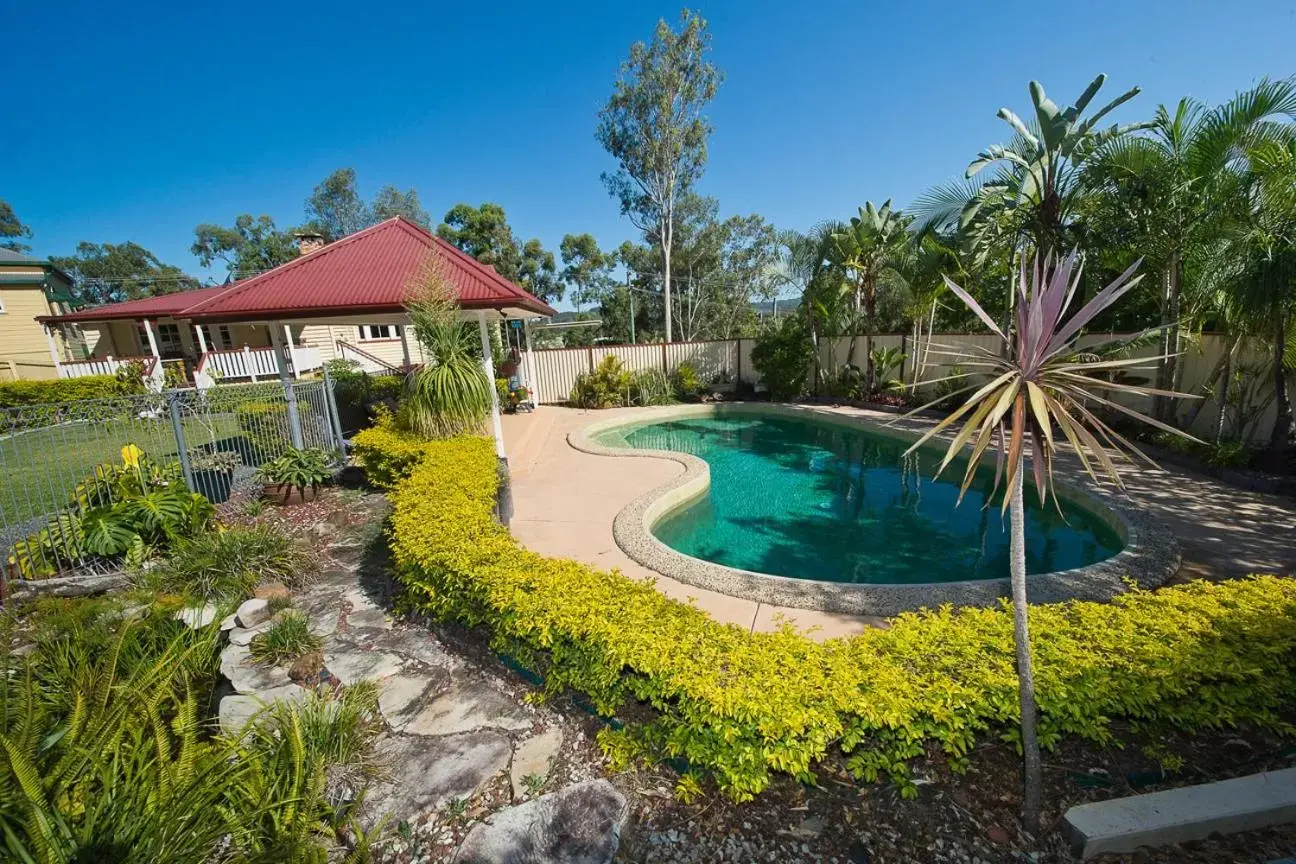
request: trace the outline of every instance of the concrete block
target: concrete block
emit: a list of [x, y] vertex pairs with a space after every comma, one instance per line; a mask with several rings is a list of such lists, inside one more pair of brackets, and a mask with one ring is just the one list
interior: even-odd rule
[[1204, 784], [1071, 807], [1064, 816], [1064, 830], [1084, 860], [1103, 853], [1130, 853], [1142, 846], [1160, 846], [1205, 838], [1213, 834], [1227, 835], [1296, 821], [1296, 767]]

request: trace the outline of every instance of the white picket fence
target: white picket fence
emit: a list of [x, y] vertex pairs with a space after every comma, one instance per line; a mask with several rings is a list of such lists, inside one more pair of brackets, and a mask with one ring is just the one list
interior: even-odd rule
[[150, 356], [130, 357], [118, 357], [108, 356], [104, 358], [60, 362], [58, 366], [58, 375], [62, 378], [73, 378], [100, 375], [115, 375], [119, 369], [133, 362], [138, 362], [144, 364], [147, 374], [151, 371], [157, 359]]
[[[273, 347], [254, 348], [244, 347], [243, 349], [220, 351], [209, 351], [202, 356], [196, 370], [196, 378], [216, 381], [246, 379], [254, 382], [264, 379], [276, 379], [279, 374]], [[312, 346], [299, 346], [294, 348], [288, 361], [289, 371], [297, 378], [302, 373], [321, 368], [322, 362], [319, 350]]]
[[[685, 361], [694, 367], [702, 379], [722, 391], [731, 391], [739, 380], [760, 389], [761, 379], [750, 358], [755, 339], [644, 344], [534, 350], [533, 354], [534, 388], [538, 402], [551, 405], [567, 401], [578, 374], [592, 371], [606, 356], [617, 356], [628, 370], [658, 369], [669, 375]], [[947, 376], [975, 354], [975, 348], [997, 349], [995, 337], [983, 334], [938, 333], [918, 344], [907, 334], [878, 335], [872, 340], [875, 348], [894, 348], [907, 355], [901, 368], [890, 373], [908, 383], [932, 382]], [[1189, 344], [1180, 360], [1184, 368], [1181, 391], [1195, 395], [1210, 378], [1228, 343], [1224, 337], [1206, 333], [1197, 342]], [[821, 340], [819, 361], [824, 369], [837, 369], [850, 358], [862, 370], [867, 356], [865, 336], [858, 336], [852, 357], [850, 337]], [[1246, 343], [1237, 354], [1236, 363], [1263, 367], [1270, 362], [1262, 345]], [[1210, 436], [1217, 413], [1213, 399], [1202, 407], [1191, 430], [1197, 434]], [[1275, 408], [1270, 404], [1255, 425], [1254, 438], [1266, 439], [1275, 419]], [[1112, 394], [1111, 398], [1140, 412], [1151, 411], [1150, 399]], [[1082, 348], [1130, 334], [1092, 334], [1081, 338]], [[1159, 346], [1151, 343], [1133, 356], [1156, 357]], [[1152, 372], [1132, 372], [1150, 380]]]

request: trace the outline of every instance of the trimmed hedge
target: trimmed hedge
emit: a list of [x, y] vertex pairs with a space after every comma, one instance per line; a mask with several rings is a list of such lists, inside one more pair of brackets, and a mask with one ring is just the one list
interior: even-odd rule
[[[607, 716], [632, 700], [651, 705], [655, 718], [600, 737], [613, 760], [681, 757], [710, 775], [734, 800], [747, 800], [767, 787], [775, 771], [810, 781], [814, 764], [838, 748], [858, 778], [889, 777], [911, 796], [910, 759], [938, 747], [960, 771], [977, 740], [991, 734], [1014, 739], [1018, 717], [1010, 613], [1004, 609], [944, 609], [898, 616], [889, 629], [818, 643], [791, 630], [757, 634], [718, 623], [693, 606], [669, 599], [646, 583], [567, 560], [548, 559], [523, 548], [491, 517], [498, 472], [491, 440], [477, 436], [426, 443], [382, 428], [359, 433], [355, 443], [375, 481], [394, 487], [391, 537], [398, 573], [414, 606], [437, 617], [489, 629], [493, 645], [544, 676], [547, 690], [582, 692]], [[1103, 744], [1113, 740], [1112, 721], [1126, 720], [1145, 730], [1196, 730], [1248, 724], [1291, 733], [1282, 713], [1296, 702], [1291, 662], [1296, 644], [1296, 582], [1273, 576], [1222, 583], [1197, 582], [1152, 593], [1133, 590], [1108, 604], [1077, 602], [1031, 607], [1042, 744], [1051, 749], [1067, 734]]]
[[107, 398], [145, 392], [142, 383], [135, 381], [122, 381], [113, 376], [104, 375], [62, 379], [38, 380], [22, 380], [0, 383], [0, 408], [9, 408], [21, 406]]

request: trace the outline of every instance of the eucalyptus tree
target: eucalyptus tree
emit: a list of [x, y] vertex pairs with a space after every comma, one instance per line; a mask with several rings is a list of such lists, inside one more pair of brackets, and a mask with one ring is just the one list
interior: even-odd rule
[[[896, 275], [896, 265], [906, 254], [911, 240], [908, 230], [912, 218], [891, 207], [888, 199], [879, 208], [869, 201], [842, 231], [833, 233], [829, 255], [852, 279], [854, 313], [862, 317], [866, 332], [866, 369], [864, 379], [866, 395], [873, 392], [876, 384], [873, 357], [873, 340], [877, 327], [877, 305], [879, 289], [885, 277]], [[853, 332], [848, 363], [853, 359], [855, 336]]]
[[629, 57], [621, 66], [613, 94], [599, 114], [596, 138], [618, 162], [618, 171], [601, 176], [611, 195], [619, 200], [621, 212], [661, 247], [666, 341], [672, 341], [672, 261], [677, 202], [701, 176], [707, 159], [707, 140], [712, 128], [703, 113], [722, 81], [722, 73], [706, 59], [711, 41], [704, 18], [684, 9], [678, 33], [663, 19], [659, 20], [652, 42], [632, 44]]
[[947, 286], [1001, 342], [1001, 350], [977, 349], [973, 360], [960, 361], [977, 373], [976, 381], [957, 391], [968, 396], [962, 405], [923, 435], [907, 452], [912, 453], [945, 429], [956, 430], [936, 473], [942, 472], [971, 444], [971, 451], [961, 485], [960, 499], [975, 479], [984, 455], [994, 450], [999, 458], [993, 495], [1006, 486], [1001, 509], [1010, 515], [1010, 575], [1024, 770], [1023, 824], [1033, 833], [1038, 833], [1042, 791], [1040, 751], [1028, 615], [1025, 551], [1024, 481], [1026, 459], [1030, 460], [1035, 488], [1043, 505], [1050, 494], [1057, 447], [1063, 437], [1095, 483], [1101, 475], [1120, 487], [1119, 457], [1142, 453], [1094, 409], [1100, 407], [1171, 432], [1175, 429], [1132, 410], [1112, 399], [1112, 392], [1142, 396], [1154, 390], [1108, 380], [1103, 376], [1149, 362], [1143, 359], [1095, 359], [1082, 355], [1076, 342], [1085, 326], [1138, 283], [1136, 263], [1068, 318], [1067, 313], [1076, 297], [1082, 272], [1078, 253], [1056, 260], [1038, 254], [1030, 266], [1023, 262], [1016, 284], [1015, 329], [1001, 329], [963, 287], [946, 278]]

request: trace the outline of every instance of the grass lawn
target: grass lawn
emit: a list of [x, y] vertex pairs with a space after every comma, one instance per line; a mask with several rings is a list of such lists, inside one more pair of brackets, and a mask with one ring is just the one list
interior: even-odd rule
[[[179, 459], [170, 417], [154, 419], [114, 419], [92, 422], [77, 422], [12, 434], [0, 439], [0, 475], [4, 478], [0, 490], [0, 528], [58, 511], [64, 506], [78, 483], [93, 473], [96, 466], [105, 462], [121, 463], [121, 447], [132, 442], [157, 462], [170, 462]], [[220, 450], [236, 450], [252, 465], [251, 447], [231, 415], [210, 419], [186, 418], [183, 423], [187, 445], [192, 448], [213, 444]]]

